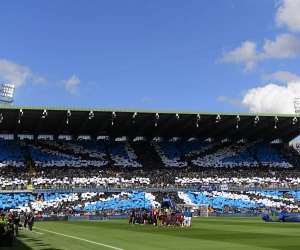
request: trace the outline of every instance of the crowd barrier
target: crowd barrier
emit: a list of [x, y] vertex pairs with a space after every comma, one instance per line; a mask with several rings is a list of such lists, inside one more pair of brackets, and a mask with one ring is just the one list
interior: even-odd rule
[[72, 189], [66, 188], [64, 189], [35, 189], [31, 192], [34, 193], [70, 193], [75, 192], [75, 193], [96, 192], [105, 192], [103, 193], [112, 192], [125, 192], [129, 193], [134, 192], [168, 192], [189, 191], [198, 191], [197, 188], [76, 188]]
[[218, 217], [254, 217], [261, 216], [261, 214], [259, 213], [215, 213], [215, 215], [213, 216]]
[[[261, 217], [262, 215], [262, 213], [253, 213], [255, 212], [247, 213], [222, 213], [216, 212], [218, 213], [209, 213], [208, 216], [211, 217]], [[300, 216], [300, 213], [292, 212], [290, 213], [286, 213], [286, 216], [292, 216], [292, 217], [296, 216]], [[278, 212], [274, 212], [269, 214], [271, 216], [278, 216], [279, 218], [280, 213]]]
[[125, 219], [129, 219], [129, 215], [127, 214], [120, 214], [116, 215], [109, 215], [105, 218], [103, 215], [98, 215], [82, 216], [69, 216], [68, 219], [70, 221], [74, 221], [91, 220], [103, 220], [107, 218], [109, 220]]
[[76, 193], [97, 192], [102, 192], [106, 193], [109, 192], [129, 192], [127, 193], [136, 192], [174, 192], [183, 191], [181, 192], [189, 191], [193, 192], [206, 191], [300, 191], [300, 187], [261, 187], [231, 187], [222, 185], [218, 187], [214, 186], [189, 187], [176, 187], [172, 188], [168, 187], [162, 188], [142, 187], [136, 188], [70, 188], [48, 189], [33, 189], [31, 192], [35, 194], [40, 193]]
[[[109, 216], [105, 217], [102, 215], [79, 216], [74, 216], [68, 215], [58, 216], [54, 215], [47, 217], [35, 217], [35, 222], [48, 221], [77, 221], [98, 220], [103, 220], [107, 218], [108, 220], [129, 219], [129, 215], [127, 214], [117, 214], [115, 215], [107, 215]], [[263, 213], [222, 213], [216, 212], [218, 213], [208, 213], [208, 217], [261, 217]], [[290, 213], [286, 213], [286, 216], [292, 216], [292, 217], [296, 216], [300, 216], [300, 213], [292, 212]], [[270, 216], [274, 216], [279, 217], [280, 212], [275, 212], [270, 214]]]
[[54, 215], [50, 215], [52, 216], [44, 217], [35, 217], [35, 222], [48, 221], [68, 221], [68, 217], [70, 216], [66, 215], [60, 216]]

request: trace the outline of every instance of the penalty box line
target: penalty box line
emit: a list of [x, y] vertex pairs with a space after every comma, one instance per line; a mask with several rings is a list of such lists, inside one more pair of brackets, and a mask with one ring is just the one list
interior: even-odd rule
[[73, 236], [60, 233], [44, 229], [35, 227], [37, 229], [41, 230], [55, 234], [71, 238], [83, 241], [90, 243], [99, 245], [118, 250], [125, 250], [120, 248], [119, 248], [104, 244], [92, 241], [77, 237]]

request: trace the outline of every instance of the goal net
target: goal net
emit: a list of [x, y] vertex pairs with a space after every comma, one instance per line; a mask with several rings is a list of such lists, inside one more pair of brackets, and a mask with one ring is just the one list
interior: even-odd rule
[[198, 215], [196, 216], [203, 217], [208, 217], [208, 205], [206, 204], [200, 204], [196, 205], [195, 213], [193, 213]]
[[206, 204], [176, 204], [179, 206], [183, 207], [187, 207], [191, 208], [191, 209], [193, 213], [193, 217], [208, 217], [208, 205]]

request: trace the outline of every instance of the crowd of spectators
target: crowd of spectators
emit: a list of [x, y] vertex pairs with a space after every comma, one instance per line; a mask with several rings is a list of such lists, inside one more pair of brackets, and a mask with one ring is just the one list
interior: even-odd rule
[[184, 170], [175, 168], [157, 169], [148, 170], [140, 169], [136, 170], [130, 169], [120, 171], [102, 170], [98, 168], [45, 168], [39, 172], [29, 173], [18, 168], [2, 168], [0, 171], [0, 183], [2, 190], [12, 190], [27, 189], [29, 184], [38, 189], [85, 188], [120, 188], [143, 187], [162, 188], [197, 187], [200, 185], [228, 185], [228, 187], [272, 187], [276, 188], [287, 187], [300, 187], [300, 174], [298, 169], [276, 169], [271, 170], [251, 169], [207, 169], [202, 171], [192, 170]]
[[[183, 143], [174, 141], [169, 143], [140, 141], [136, 142], [114, 142], [116, 143], [98, 141], [94, 144], [88, 141], [68, 142], [39, 141], [37, 145], [33, 145], [32, 142], [8, 142], [0, 141], [0, 161], [2, 165], [0, 169], [0, 189], [5, 190], [13, 190], [28, 189], [29, 185], [36, 189], [115, 188], [147, 187], [152, 188], [173, 188], [188, 187], [197, 188], [210, 185], [219, 186], [224, 185], [228, 187], [287, 188], [300, 187], [300, 173], [299, 169], [300, 157], [299, 152], [292, 147], [286, 148], [274, 145], [270, 147], [264, 144], [235, 144], [221, 143], [217, 144], [192, 142]], [[75, 197], [56, 197], [57, 201], [54, 206], [46, 206], [49, 211], [42, 210], [48, 213], [74, 213], [78, 207], [84, 208], [85, 202], [96, 203], [113, 196], [113, 193], [96, 193], [87, 197], [80, 193], [74, 193]], [[298, 198], [284, 192], [284, 205], [291, 206]], [[244, 193], [249, 199], [259, 203], [262, 199], [262, 193]], [[183, 203], [184, 201], [177, 192], [170, 194], [176, 203]], [[282, 203], [281, 197], [273, 197], [270, 202], [277, 204]], [[156, 192], [152, 201], [159, 202], [162, 195]], [[35, 198], [34, 202], [45, 200], [45, 196], [41, 194]], [[28, 162], [35, 168], [35, 172], [28, 172]], [[237, 197], [242, 197], [240, 193], [231, 193]], [[216, 192], [216, 196], [221, 194]]]

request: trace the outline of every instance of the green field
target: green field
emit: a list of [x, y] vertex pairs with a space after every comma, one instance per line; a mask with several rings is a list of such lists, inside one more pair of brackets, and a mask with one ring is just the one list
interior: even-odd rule
[[65, 221], [53, 222], [35, 222], [34, 232], [30, 232], [24, 229], [20, 231], [20, 237], [14, 240], [14, 246], [5, 249], [27, 250], [32, 249], [51, 250], [72, 249], [70, 250], [115, 249], [137, 250], [146, 249], [228, 249], [300, 249], [300, 223], [264, 223], [258, 218], [217, 218], [193, 218], [192, 222], [193, 226], [189, 228], [173, 227], [161, 227], [138, 225], [134, 226], [128, 225], [127, 221], [123, 220], [105, 221], [75, 221], [69, 222]]

